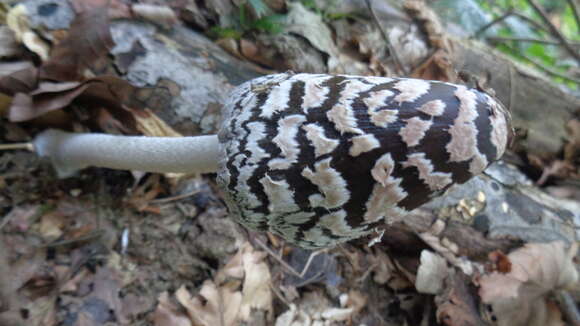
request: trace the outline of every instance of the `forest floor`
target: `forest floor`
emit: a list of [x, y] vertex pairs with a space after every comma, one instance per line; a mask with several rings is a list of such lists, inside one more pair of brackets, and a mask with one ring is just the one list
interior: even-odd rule
[[[483, 303], [475, 283], [490, 284], [496, 296], [508, 291], [501, 286], [520, 287], [522, 281], [493, 281], [465, 275], [459, 271], [463, 265], [455, 251], [450, 254], [429, 240], [426, 235], [401, 235], [407, 242], [416, 244], [411, 248], [394, 248], [387, 242], [368, 247], [369, 239], [361, 239], [329, 250], [309, 251], [289, 246], [274, 235], [250, 232], [231, 220], [213, 175], [189, 176], [161, 175], [93, 168], [86, 169], [71, 178], [59, 179], [49, 163], [26, 151], [7, 151], [0, 154], [0, 326], [35, 325], [91, 326], [96, 325], [212, 326], [251, 325], [437, 325], [484, 325], [494, 322], [494, 312]], [[0, 137], [3, 143], [27, 141], [39, 130], [62, 125], [79, 130], [95, 129], [134, 133], [141, 131], [136, 124], [157, 119], [153, 113], [95, 108], [94, 114], [86, 115], [81, 102], [68, 106], [73, 99], [81, 98], [90, 83], [110, 83], [108, 91], [96, 90], [99, 102], [111, 99], [110, 90], [118, 86], [132, 88], [120, 80], [104, 80], [98, 75], [79, 78], [68, 88], [50, 91], [44, 102], [30, 92], [35, 105], [13, 107], [12, 97], [0, 95], [0, 112], [11, 117], [0, 124]], [[69, 65], [79, 45], [88, 40], [96, 57], [107, 55], [111, 48], [103, 38], [110, 26], [95, 20], [77, 21], [75, 31], [57, 30], [49, 34], [59, 41], [73, 39], [72, 43], [61, 42], [50, 58], [41, 58], [19, 48], [8, 64], [28, 62], [24, 69], [32, 69], [30, 61], [61, 82], [65, 75], [75, 75], [83, 64]], [[544, 273], [575, 283], [578, 276], [571, 258], [576, 255], [575, 246], [566, 250], [562, 242], [528, 247], [524, 254], [534, 259], [524, 262], [499, 250], [479, 259], [494, 271], [509, 275], [511, 264], [546, 267]], [[527, 310], [541, 308], [546, 320], [556, 323], [562, 321], [562, 300], [542, 294], [526, 300]], [[554, 196], [577, 198], [580, 187], [574, 185], [550, 189]], [[446, 290], [430, 288], [433, 293], [420, 293], [416, 288], [418, 281], [445, 285]], [[12, 75], [10, 87], [17, 89], [38, 77]], [[246, 48], [237, 50], [261, 60], [260, 49], [246, 42]], [[77, 1], [77, 6], [94, 9], [96, 1]], [[135, 19], [117, 7], [111, 16]], [[170, 21], [164, 7], [159, 7], [158, 18]], [[133, 47], [129, 54], [138, 57], [141, 48]], [[466, 206], [449, 208], [459, 215]], [[427, 268], [429, 276], [419, 273], [420, 266]], [[378, 58], [369, 59], [379, 70]], [[257, 66], [256, 73], [268, 71]], [[61, 107], [67, 107], [67, 114], [62, 113]], [[9, 75], [0, 69], [1, 77]], [[504, 248], [512, 248], [516, 240]]]

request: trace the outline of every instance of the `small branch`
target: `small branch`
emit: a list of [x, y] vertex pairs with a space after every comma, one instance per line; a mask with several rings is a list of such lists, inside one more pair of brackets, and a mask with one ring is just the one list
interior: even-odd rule
[[545, 26], [537, 22], [531, 18], [526, 16], [522, 14], [517, 12], [513, 12], [513, 16], [515, 16], [523, 20], [533, 26], [536, 30], [543, 31], [549, 34], [550, 32]]
[[567, 51], [571, 56], [575, 58], [580, 65], [580, 52], [576, 50], [572, 47], [561, 33], [552, 23], [549, 19], [543, 8], [538, 5], [534, 0], [526, 0], [533, 8], [536, 12], [542, 19], [544, 23], [549, 29], [552, 35], [559, 40], [561, 44]]
[[34, 147], [32, 143], [14, 143], [12, 144], [0, 144], [0, 150], [23, 150], [34, 151]]
[[[489, 37], [486, 37], [486, 40], [491, 41], [501, 41], [499, 42], [508, 41], [525, 42], [532, 43], [536, 43], [554, 45], [560, 45], [560, 41], [548, 40], [537, 39], [529, 38], [507, 37], [504, 37], [493, 36]], [[569, 43], [573, 46], [580, 46], [580, 42], [571, 42]]]
[[571, 8], [573, 14], [576, 22], [577, 30], [579, 33], [580, 31], [580, 10], [578, 7], [577, 1], [575, 0], [567, 0], [568, 3]]
[[499, 17], [493, 20], [487, 24], [482, 27], [477, 31], [473, 34], [472, 38], [477, 38], [488, 29], [497, 24], [503, 21], [514, 14], [513, 10], [511, 9]]

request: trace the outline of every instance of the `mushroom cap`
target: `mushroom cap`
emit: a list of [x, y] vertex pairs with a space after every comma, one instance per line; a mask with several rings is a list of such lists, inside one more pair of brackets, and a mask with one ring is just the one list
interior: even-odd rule
[[463, 183], [484, 170], [488, 165], [502, 156], [506, 148], [510, 131], [508, 112], [500, 103], [485, 93], [461, 85], [415, 79], [316, 74], [283, 73], [265, 76], [246, 82], [235, 89], [225, 106], [223, 124], [218, 136], [222, 149], [218, 172], [218, 182], [223, 189], [230, 212], [241, 224], [255, 230], [270, 231], [299, 246], [306, 248], [328, 247], [369, 234], [379, 225], [400, 220], [407, 213], [442, 193], [455, 183]]

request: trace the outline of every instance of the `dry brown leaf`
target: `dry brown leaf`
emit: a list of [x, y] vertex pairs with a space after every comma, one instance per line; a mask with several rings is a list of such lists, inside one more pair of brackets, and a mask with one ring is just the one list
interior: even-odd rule
[[337, 325], [337, 322], [346, 321], [352, 318], [355, 310], [354, 307], [343, 308], [333, 307], [331, 302], [320, 292], [306, 292], [297, 304], [291, 304], [288, 310], [278, 316], [275, 324], [276, 326], [313, 325]]
[[159, 297], [159, 302], [153, 314], [152, 319], [155, 326], [191, 326], [191, 322], [187, 316], [181, 312], [177, 306], [171, 302], [168, 292], [163, 292]]
[[49, 45], [32, 30], [29, 24], [27, 9], [23, 4], [18, 4], [10, 9], [6, 17], [6, 24], [12, 31], [16, 39], [21, 42], [31, 51], [37, 54], [43, 61], [48, 59], [49, 55]]
[[0, 257], [3, 266], [0, 270], [3, 274], [1, 275], [11, 275], [11, 278], [0, 278], [0, 303], [5, 310], [12, 310], [20, 307], [14, 307], [18, 300], [18, 296], [16, 292], [34, 277], [38, 272], [40, 268], [44, 263], [45, 255], [45, 251], [39, 249], [32, 253], [33, 254], [24, 255], [15, 261], [10, 261], [3, 239], [0, 237], [0, 244], [3, 248], [0, 251]]
[[27, 94], [23, 93], [18, 93], [14, 95], [9, 111], [9, 120], [13, 122], [19, 122], [31, 120], [47, 113], [67, 106], [84, 91], [89, 85], [88, 83], [82, 84], [75, 82], [56, 83], [48, 82], [41, 82], [37, 89]]
[[444, 51], [439, 49], [434, 53], [418, 67], [411, 73], [411, 77], [424, 79], [445, 81], [448, 82], [454, 82], [456, 78], [448, 53]]
[[[229, 278], [240, 279], [244, 279], [244, 267], [242, 261], [243, 250], [242, 252], [241, 248], [227, 263], [224, 267], [219, 270], [215, 278], [215, 282], [218, 284], [223, 284]], [[243, 248], [243, 244], [241, 247]]]
[[[114, 314], [117, 320], [122, 324], [127, 322], [126, 318], [120, 313], [122, 310], [122, 302], [119, 294], [121, 290], [121, 282], [118, 270], [107, 267], [100, 267], [96, 272], [93, 283], [94, 285], [93, 296], [101, 300], [107, 304], [110, 313]], [[89, 308], [84, 308], [88, 310]]]
[[529, 244], [509, 254], [508, 257], [512, 265], [511, 271], [505, 275], [495, 272], [481, 277], [479, 294], [483, 302], [491, 305], [499, 325], [558, 325], [562, 321], [553, 319], [557, 314], [552, 313], [547, 297], [552, 291], [563, 289], [573, 286], [578, 282], [578, 273], [572, 260], [577, 251], [576, 243], [567, 250], [563, 242], [553, 242], [544, 244]]
[[17, 56], [22, 53], [22, 48], [18, 43], [13, 32], [10, 30], [8, 26], [0, 26], [0, 58], [8, 58]]
[[27, 93], [32, 91], [37, 88], [38, 84], [38, 71], [34, 66], [29, 66], [29, 67], [11, 72], [4, 75], [0, 78], [0, 92], [9, 95], [13, 95], [17, 93]]
[[[14, 73], [18, 71], [32, 68], [33, 66], [32, 62], [28, 61], [15, 61], [11, 62], [0, 62], [0, 77], [1, 77]], [[0, 92], [2, 92], [1, 89]]]
[[63, 233], [62, 228], [66, 225], [67, 219], [62, 215], [56, 212], [52, 212], [42, 216], [40, 221], [39, 228], [40, 233], [46, 241], [51, 241], [55, 240], [60, 237]]
[[397, 270], [397, 267], [393, 260], [383, 250], [376, 250], [373, 254], [369, 255], [369, 259], [373, 262], [373, 273], [374, 271], [373, 281], [378, 284], [384, 285], [385, 283], [390, 288], [397, 290], [401, 290], [411, 288], [413, 285], [401, 272]]
[[480, 316], [474, 298], [476, 292], [465, 284], [469, 282], [464, 275], [457, 273], [447, 280], [444, 293], [436, 297], [437, 311], [437, 320], [444, 325], [453, 326], [482, 326], [487, 325]]
[[59, 81], [64, 81], [79, 80], [83, 78], [83, 73], [85, 69], [90, 67], [95, 62], [109, 53], [109, 51], [114, 45], [110, 31], [109, 16], [108, 18], [107, 7], [98, 7], [90, 10], [79, 13], [73, 21], [69, 30], [69, 36], [64, 40], [55, 46], [51, 54], [50, 60], [45, 63], [41, 68], [41, 78]]
[[245, 276], [243, 284], [243, 295], [240, 313], [240, 318], [245, 321], [249, 320], [252, 309], [258, 309], [267, 311], [270, 315], [272, 312], [272, 296], [271, 287], [272, 283], [269, 268], [265, 261], [266, 253], [255, 251], [253, 247], [247, 242], [242, 248], [242, 262]]
[[218, 288], [213, 281], [207, 280], [203, 284], [198, 296], [192, 297], [188, 290], [183, 286], [178, 289], [176, 293], [176, 298], [186, 309], [190, 318], [195, 325], [208, 326], [232, 326], [237, 325], [237, 317], [240, 309], [242, 298], [241, 292], [237, 291], [233, 291], [227, 287]]
[[350, 69], [356, 66], [355, 61], [350, 58], [339, 51], [334, 41], [331, 31], [320, 15], [308, 10], [299, 2], [289, 2], [287, 6], [289, 10], [287, 15], [285, 31], [297, 34], [308, 40], [311, 46], [322, 52], [326, 53], [328, 57], [327, 63], [329, 72], [334, 73], [351, 73]]

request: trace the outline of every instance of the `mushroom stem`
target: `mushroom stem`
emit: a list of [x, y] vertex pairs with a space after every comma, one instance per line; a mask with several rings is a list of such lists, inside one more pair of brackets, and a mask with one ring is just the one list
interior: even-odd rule
[[189, 137], [156, 137], [134, 136], [121, 136], [91, 133], [70, 133], [57, 130], [48, 130], [36, 136], [33, 142], [35, 150], [39, 156], [50, 158], [60, 177], [70, 176], [79, 170], [89, 166], [103, 167], [117, 169], [164, 173], [208, 173], [217, 171], [219, 143], [216, 135]]

